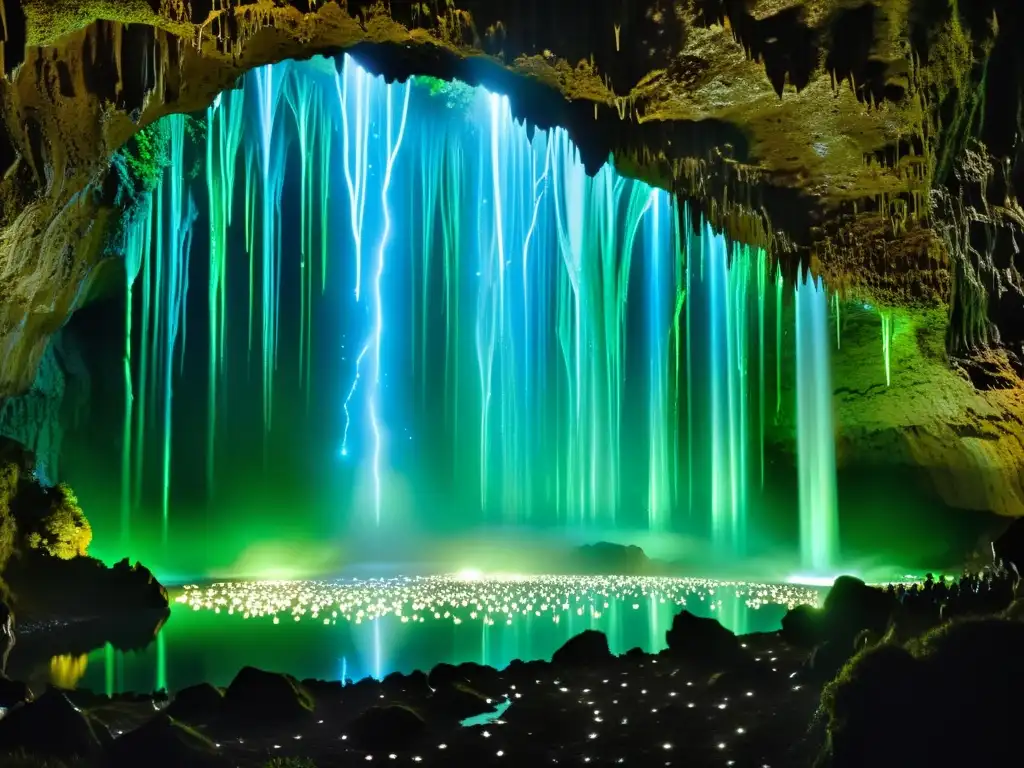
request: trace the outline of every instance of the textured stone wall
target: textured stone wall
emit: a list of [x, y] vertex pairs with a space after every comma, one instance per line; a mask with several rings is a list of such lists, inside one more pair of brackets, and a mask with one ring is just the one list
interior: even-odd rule
[[[915, 347], [927, 350], [934, 376], [903, 389], [904, 405], [879, 408], [874, 390], [836, 394], [845, 440], [864, 455], [889, 456], [887, 435], [896, 435], [906, 460], [931, 465], [944, 495], [958, 505], [1020, 514], [1024, 300], [1019, 273], [1024, 152], [1021, 147], [1022, 9], [1016, 0], [655, 0], [456, 0], [452, 3], [338, 0], [12, 0], [2, 5], [0, 179], [0, 397], [29, 390], [50, 337], [92, 293], [101, 263], [118, 255], [110, 237], [132, 192], [109, 158], [140, 128], [170, 112], [199, 111], [247, 69], [286, 58], [357, 48], [370, 65], [392, 78], [418, 73], [482, 82], [509, 93], [518, 114], [542, 126], [567, 126], [592, 167], [613, 153], [620, 169], [673, 189], [730, 236], [769, 247], [789, 276], [808, 266], [850, 298], [916, 315]], [[964, 481], [978, 467], [985, 468], [983, 488]], [[838, 356], [836, 381], [855, 375]]]

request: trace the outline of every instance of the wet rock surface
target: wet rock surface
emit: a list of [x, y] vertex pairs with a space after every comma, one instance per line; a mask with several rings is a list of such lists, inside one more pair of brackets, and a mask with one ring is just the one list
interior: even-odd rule
[[[108, 725], [118, 737], [112, 755], [188, 754], [215, 766], [222, 757], [231, 765], [258, 766], [273, 758], [304, 756], [323, 766], [363, 765], [375, 761], [436, 765], [504, 765], [531, 762], [583, 764], [708, 765], [806, 765], [820, 745], [805, 735], [820, 691], [798, 678], [804, 652], [786, 648], [775, 635], [753, 635], [735, 640], [740, 656], [732, 666], [706, 660], [694, 664], [670, 652], [655, 654], [633, 652], [592, 664], [558, 665], [547, 662], [515, 662], [503, 671], [474, 664], [438, 667], [429, 677], [443, 687], [432, 689], [425, 674], [389, 675], [384, 681], [364, 680], [350, 685], [311, 680], [296, 683], [286, 676], [245, 669], [228, 690], [245, 688], [253, 709], [263, 708], [259, 721], [233, 718], [226, 701], [218, 709], [215, 690], [185, 690], [166, 705], [147, 696], [118, 696], [112, 699], [80, 691], [66, 694], [93, 718]], [[308, 695], [308, 717], [296, 719], [292, 691], [297, 687]], [[492, 718], [474, 718], [478, 725], [462, 726], [459, 719], [494, 712], [507, 702], [508, 708]], [[187, 720], [188, 728], [167, 716], [174, 711]]]
[[[304, 680], [252, 668], [242, 669], [227, 690], [247, 700], [246, 718], [217, 687], [197, 686], [175, 694], [121, 694], [110, 698], [85, 691], [47, 691], [36, 701], [0, 714], [0, 752], [25, 750], [40, 755], [90, 757], [86, 765], [226, 765], [260, 768], [298, 757], [321, 768], [377, 763], [447, 765], [598, 764], [807, 767], [821, 757], [830, 768], [919, 765], [949, 766], [1014, 763], [1014, 727], [1024, 709], [1016, 692], [1022, 682], [1020, 602], [1004, 587], [1016, 577], [1008, 569], [964, 575], [953, 621], [941, 621], [938, 603], [954, 606], [956, 591], [943, 580], [878, 589], [847, 576], [837, 581], [826, 610], [809, 616], [822, 625], [813, 636], [796, 635], [794, 643], [818, 642], [812, 651], [786, 643], [779, 632], [735, 636], [716, 623], [681, 612], [669, 633], [673, 647], [652, 655], [635, 648], [620, 656], [592, 655], [587, 665], [517, 660], [501, 670], [470, 663], [347, 683]], [[571, 638], [555, 656], [607, 648], [607, 639], [590, 631]], [[884, 639], [872, 629], [895, 594], [901, 597]], [[897, 626], [907, 612], [929, 618], [902, 640]], [[956, 707], [958, 701], [1001, 703], [996, 707]], [[809, 620], [805, 610], [793, 610], [789, 616]], [[846, 642], [853, 624], [866, 624]], [[893, 733], [893, 721], [906, 727]], [[833, 613], [847, 611], [841, 622]]]

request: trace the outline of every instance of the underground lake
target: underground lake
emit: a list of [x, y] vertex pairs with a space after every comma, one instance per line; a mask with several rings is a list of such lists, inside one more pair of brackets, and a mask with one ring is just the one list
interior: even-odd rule
[[776, 631], [786, 610], [796, 605], [820, 603], [818, 588], [661, 577], [574, 577], [528, 576], [489, 578], [475, 572], [448, 576], [356, 581], [234, 582], [175, 590], [170, 618], [146, 647], [124, 651], [109, 643], [85, 653], [56, 653], [48, 658], [34, 658], [31, 638], [14, 650], [8, 671], [20, 679], [72, 689], [80, 686], [107, 694], [183, 689], [207, 681], [227, 686], [243, 665], [287, 671], [300, 679], [350, 680], [430, 669], [437, 664], [471, 662], [502, 669], [514, 660], [546, 659], [572, 636], [590, 628], [606, 632], [612, 652], [623, 653], [637, 647], [654, 653], [665, 648], [665, 635], [674, 615], [684, 608], [698, 615], [715, 618], [736, 633]]

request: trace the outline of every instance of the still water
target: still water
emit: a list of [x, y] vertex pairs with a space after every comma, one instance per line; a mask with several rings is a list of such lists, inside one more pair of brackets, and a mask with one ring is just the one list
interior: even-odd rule
[[678, 578], [553, 576], [493, 578], [471, 574], [350, 581], [236, 582], [189, 586], [175, 593], [170, 619], [147, 649], [123, 653], [108, 646], [85, 654], [56, 656], [33, 673], [65, 687], [84, 687], [100, 692], [176, 690], [204, 681], [226, 686], [243, 665], [291, 673], [298, 678], [353, 679], [430, 668], [438, 663], [471, 661], [502, 668], [514, 659], [546, 659], [570, 637], [588, 628], [606, 632], [614, 654], [637, 646], [653, 652], [665, 647], [665, 633], [674, 615], [684, 608], [698, 615], [714, 617], [736, 633], [776, 631], [787, 608], [799, 603], [819, 603], [821, 591], [808, 587]]

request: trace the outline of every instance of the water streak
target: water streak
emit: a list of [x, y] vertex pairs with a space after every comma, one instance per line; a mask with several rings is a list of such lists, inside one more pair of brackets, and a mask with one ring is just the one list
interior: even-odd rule
[[802, 566], [808, 573], [827, 575], [837, 562], [838, 546], [838, 524], [835, 453], [831, 377], [829, 354], [827, 294], [823, 285], [807, 275], [798, 286], [796, 300], [797, 390], [796, 395], [800, 524], [800, 539]]

